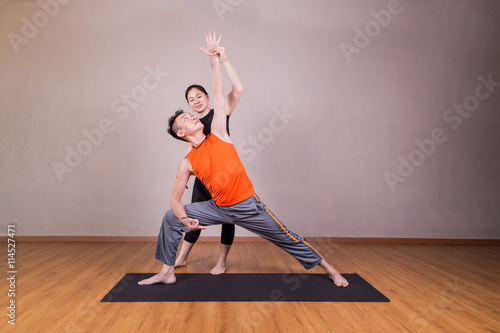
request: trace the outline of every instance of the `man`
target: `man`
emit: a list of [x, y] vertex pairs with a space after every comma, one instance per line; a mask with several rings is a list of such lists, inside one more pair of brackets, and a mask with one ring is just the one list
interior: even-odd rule
[[[212, 58], [212, 77], [214, 101], [214, 117], [211, 127], [211, 133], [207, 136], [203, 134], [203, 125], [198, 118], [179, 110], [169, 119], [169, 133], [176, 138], [191, 143], [193, 148], [180, 164], [170, 201], [171, 209], [165, 214], [156, 245], [155, 258], [163, 262], [162, 270], [151, 278], [140, 281], [139, 285], [148, 285], [158, 283], [171, 284], [176, 282], [174, 267], [177, 248], [183, 233], [192, 230], [206, 229], [206, 226], [223, 223], [234, 223], [270, 241], [295, 257], [308, 270], [319, 264], [338, 287], [347, 287], [348, 283], [306, 240], [287, 229], [257, 196], [227, 132], [226, 125], [225, 103], [219, 54], [221, 52], [214, 32], [214, 37], [207, 33], [207, 48], [202, 50]], [[211, 193], [213, 200], [184, 205], [180, 202], [190, 175], [196, 175]]]

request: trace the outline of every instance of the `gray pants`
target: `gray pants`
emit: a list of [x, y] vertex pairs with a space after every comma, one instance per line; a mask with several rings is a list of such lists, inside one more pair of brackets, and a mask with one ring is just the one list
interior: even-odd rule
[[[244, 228], [268, 240], [293, 256], [307, 269], [313, 268], [322, 261], [322, 256], [301, 237], [286, 228], [255, 194], [247, 199], [231, 206], [217, 206], [213, 200], [188, 204], [184, 206], [188, 217], [199, 220], [200, 225], [207, 226], [224, 223], [234, 224]], [[170, 209], [165, 214], [158, 237], [155, 253], [155, 258], [170, 266], [174, 266], [178, 245], [184, 232], [191, 231], [183, 225]]]

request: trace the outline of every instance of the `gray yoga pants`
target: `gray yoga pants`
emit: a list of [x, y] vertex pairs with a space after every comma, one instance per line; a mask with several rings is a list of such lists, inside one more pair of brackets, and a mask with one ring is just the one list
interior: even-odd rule
[[[207, 226], [225, 223], [230, 223], [244, 228], [268, 240], [293, 256], [307, 269], [313, 268], [322, 261], [322, 256], [300, 236], [287, 229], [255, 194], [249, 198], [231, 206], [217, 206], [213, 200], [188, 204], [184, 205], [186, 214], [189, 218], [198, 219], [200, 225]], [[170, 209], [164, 216], [156, 245], [155, 258], [170, 266], [174, 266], [178, 245], [184, 233], [191, 230], [183, 225]]]

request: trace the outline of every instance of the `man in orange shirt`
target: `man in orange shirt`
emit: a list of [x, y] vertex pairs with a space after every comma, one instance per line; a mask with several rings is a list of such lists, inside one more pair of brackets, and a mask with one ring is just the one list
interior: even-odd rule
[[[319, 264], [338, 287], [346, 287], [348, 283], [306, 240], [286, 228], [257, 196], [227, 132], [226, 124], [225, 103], [219, 54], [221, 50], [215, 36], [207, 34], [207, 48], [202, 50], [211, 57], [214, 104], [214, 116], [211, 127], [211, 133], [206, 136], [203, 132], [203, 125], [198, 118], [179, 110], [169, 119], [169, 133], [177, 139], [187, 141], [194, 147], [182, 161], [179, 167], [170, 201], [171, 209], [165, 214], [156, 245], [155, 258], [163, 262], [162, 270], [151, 278], [140, 281], [139, 285], [148, 285], [158, 283], [171, 284], [176, 282], [174, 267], [177, 248], [183, 233], [192, 230], [205, 229], [208, 225], [231, 223], [242, 227], [270, 241], [295, 257], [308, 270]], [[194, 175], [203, 182], [213, 197], [211, 201], [199, 202], [184, 205], [180, 202], [190, 175]]]

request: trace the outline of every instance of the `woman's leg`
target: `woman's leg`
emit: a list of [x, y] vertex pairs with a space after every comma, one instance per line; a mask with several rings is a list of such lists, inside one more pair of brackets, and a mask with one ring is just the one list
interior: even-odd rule
[[[187, 266], [187, 259], [190, 252], [201, 234], [201, 230], [187, 232], [184, 236], [184, 240], [181, 244], [175, 263], [175, 267]], [[195, 178], [192, 195], [192, 203], [197, 202], [209, 201], [211, 198], [210, 193], [198, 178]]]
[[232, 244], [234, 239], [235, 227], [233, 224], [222, 224], [221, 237], [221, 251], [216, 266], [212, 269], [210, 273], [214, 275], [217, 275], [225, 273], [227, 269], [227, 265], [226, 260]]
[[197, 230], [195, 231], [191, 231], [185, 234], [184, 237], [182, 244], [181, 242], [181, 247], [179, 250], [178, 255], [175, 262], [175, 267], [187, 266], [187, 258], [194, 244], [198, 239], [201, 233], [201, 230]]

